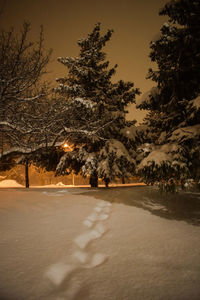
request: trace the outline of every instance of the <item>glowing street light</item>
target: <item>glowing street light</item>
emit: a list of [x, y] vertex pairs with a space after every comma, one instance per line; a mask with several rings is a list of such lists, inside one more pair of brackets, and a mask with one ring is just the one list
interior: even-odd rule
[[65, 142], [63, 146], [65, 149], [69, 147], [70, 146], [66, 143]]
[[63, 145], [64, 150], [67, 152], [68, 151], [72, 151], [73, 150], [71, 146], [70, 146], [66, 141]]

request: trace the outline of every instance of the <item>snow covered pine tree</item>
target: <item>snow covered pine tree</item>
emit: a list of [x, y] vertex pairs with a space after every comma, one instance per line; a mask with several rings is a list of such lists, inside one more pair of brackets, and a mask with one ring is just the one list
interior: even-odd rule
[[164, 180], [166, 184], [172, 178], [183, 183], [188, 177], [199, 181], [200, 171], [200, 0], [178, 0], [167, 3], [159, 14], [169, 16], [169, 21], [162, 26], [159, 39], [151, 43], [151, 51], [150, 56], [152, 61], [158, 63], [158, 70], [154, 71], [150, 68], [148, 76], [158, 84], [153, 88], [137, 107], [150, 110], [145, 122], [150, 128], [149, 132], [153, 134], [147, 136], [147, 141], [151, 141], [150, 151], [147, 155], [140, 163], [138, 168], [144, 179], [148, 182]]
[[109, 69], [109, 61], [105, 61], [106, 54], [101, 50], [110, 39], [113, 31], [109, 29], [104, 36], [100, 36], [100, 24], [98, 23], [94, 28], [87, 38], [79, 40], [80, 53], [79, 57], [73, 58], [68, 57], [64, 58], [58, 58], [58, 61], [65, 65], [68, 69], [68, 77], [57, 79], [59, 86], [57, 90], [61, 97], [65, 97], [71, 111], [71, 116], [64, 130], [61, 134], [73, 147], [73, 151], [67, 151], [62, 157], [57, 167], [57, 174], [61, 174], [74, 171], [80, 173], [84, 176], [90, 176], [90, 183], [92, 187], [98, 187], [98, 178], [101, 178], [108, 187], [109, 182], [115, 178], [127, 178], [133, 174], [135, 167], [135, 146], [133, 140], [129, 138], [125, 129], [136, 123], [125, 120], [127, 105], [135, 102], [135, 95], [140, 93], [138, 89], [133, 89], [133, 82], [125, 82], [121, 80], [116, 83], [112, 83], [111, 78], [115, 73], [117, 65]]

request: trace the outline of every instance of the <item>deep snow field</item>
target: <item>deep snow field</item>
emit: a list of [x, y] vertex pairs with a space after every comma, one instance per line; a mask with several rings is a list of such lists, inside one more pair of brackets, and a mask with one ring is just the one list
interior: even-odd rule
[[73, 300], [162, 300], [200, 300], [200, 194], [190, 193], [182, 193], [177, 196], [161, 195], [151, 188], [147, 187], [126, 187], [122, 188], [97, 189], [79, 188], [65, 189], [61, 188], [53, 189], [0, 189], [0, 300]]

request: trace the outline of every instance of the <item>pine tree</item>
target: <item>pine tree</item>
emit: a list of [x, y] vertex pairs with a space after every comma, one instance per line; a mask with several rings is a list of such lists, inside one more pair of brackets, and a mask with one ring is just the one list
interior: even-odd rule
[[100, 24], [98, 23], [87, 37], [78, 41], [80, 52], [79, 56], [74, 58], [69, 57], [63, 58], [59, 58], [58, 61], [68, 68], [68, 77], [57, 79], [59, 86], [57, 90], [61, 97], [65, 98], [69, 108], [68, 112], [71, 117], [69, 118], [62, 135], [73, 148], [73, 151], [67, 151], [62, 157], [57, 167], [57, 173], [69, 172], [73, 171], [77, 173], [79, 172], [84, 176], [90, 176], [90, 184], [95, 187], [98, 186], [98, 177], [105, 181], [106, 185], [116, 177], [129, 177], [133, 172], [135, 168], [134, 151], [134, 145], [131, 139], [127, 137], [125, 128], [131, 127], [135, 122], [126, 121], [127, 105], [135, 102], [135, 95], [139, 94], [139, 90], [133, 88], [133, 83], [121, 81], [114, 83], [110, 80], [116, 71], [117, 65], [109, 69], [109, 61], [105, 61], [106, 55], [102, 49], [111, 38], [113, 31], [109, 29], [106, 34], [101, 37], [100, 30]]
[[200, 0], [179, 0], [168, 2], [160, 12], [160, 15], [167, 15], [170, 19], [162, 26], [160, 36], [158, 40], [151, 42], [151, 50], [150, 57], [152, 61], [157, 63], [159, 69], [155, 70], [150, 69], [148, 76], [158, 85], [152, 89], [144, 100], [138, 107], [148, 109], [149, 113], [146, 119], [146, 124], [149, 125], [154, 135], [149, 137], [152, 143], [151, 150], [145, 158], [140, 162], [139, 169], [145, 178], [154, 181], [162, 179], [168, 181], [171, 177], [183, 181], [189, 177], [197, 180], [200, 174], [200, 121], [199, 117], [200, 103]]

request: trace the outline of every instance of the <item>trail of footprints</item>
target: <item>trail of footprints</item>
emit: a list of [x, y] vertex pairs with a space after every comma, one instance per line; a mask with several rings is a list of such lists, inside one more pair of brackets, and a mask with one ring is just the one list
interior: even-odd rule
[[[64, 291], [63, 297], [59, 298], [56, 298], [57, 300], [72, 299], [76, 296], [81, 287], [81, 284], [77, 284], [77, 281], [73, 282], [73, 276], [76, 272], [86, 268], [93, 268], [98, 266], [105, 262], [107, 258], [106, 254], [99, 253], [91, 254], [86, 248], [90, 243], [96, 239], [100, 238], [106, 233], [108, 229], [105, 225], [103, 221], [108, 219], [110, 215], [111, 209], [111, 203], [104, 201], [99, 201], [97, 205], [94, 209], [92, 213], [83, 221], [83, 225], [87, 228], [85, 232], [78, 236], [74, 240], [75, 250], [70, 259], [70, 263], [59, 262], [49, 267], [45, 275], [53, 284], [57, 286], [58, 290]], [[66, 285], [68, 287], [66, 290]]]

